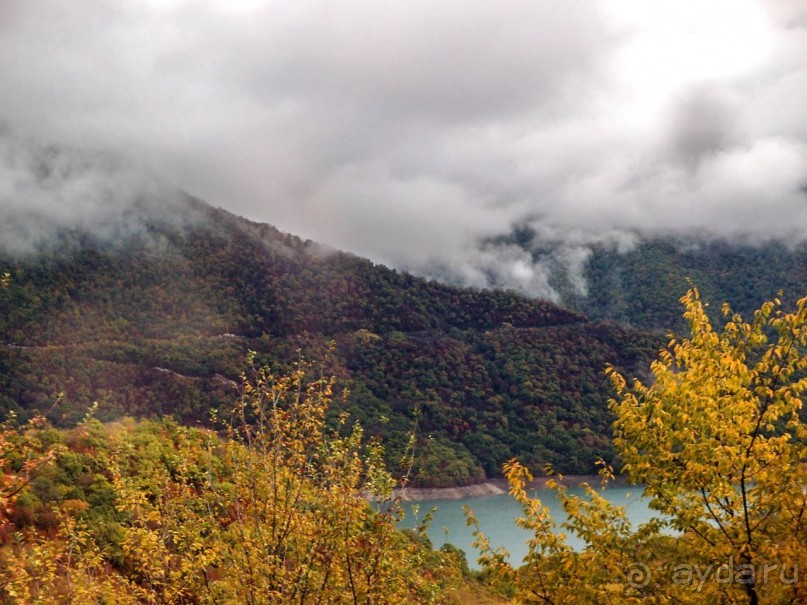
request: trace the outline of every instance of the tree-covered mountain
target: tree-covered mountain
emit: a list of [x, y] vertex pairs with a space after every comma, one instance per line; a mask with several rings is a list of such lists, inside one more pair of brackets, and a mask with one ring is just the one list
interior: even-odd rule
[[385, 438], [393, 465], [415, 432], [415, 483], [460, 484], [498, 473], [503, 462], [514, 455], [533, 465], [550, 463], [563, 472], [590, 472], [597, 456], [612, 457], [608, 436], [611, 419], [604, 404], [611, 393], [602, 369], [609, 363], [631, 373], [640, 369], [660, 342], [655, 336], [609, 323], [591, 323], [581, 314], [510, 292], [458, 288], [410, 276], [234, 216], [190, 198], [155, 213], [148, 204], [122, 217], [123, 227], [92, 232], [77, 227], [63, 228], [35, 248], [0, 255], [0, 273], [10, 273], [10, 285], [0, 291], [0, 406], [25, 415], [39, 409], [60, 426], [75, 423], [95, 401], [101, 419], [169, 414], [185, 422], [209, 423], [212, 409], [226, 407], [238, 393], [238, 380], [248, 350], [256, 350], [258, 361], [284, 371], [301, 355], [321, 363], [322, 372], [336, 376], [348, 408], [370, 433]]
[[548, 276], [548, 285], [559, 304], [581, 311], [594, 320], [611, 320], [645, 329], [666, 331], [674, 328], [679, 331], [685, 328], [680, 312], [679, 296], [694, 284], [698, 287], [704, 299], [710, 302], [714, 319], [724, 302], [730, 302], [733, 309], [747, 315], [781, 290], [786, 300], [792, 303], [807, 291], [807, 242], [731, 240], [711, 237], [707, 234], [658, 237], [633, 233], [626, 233], [592, 242], [583, 241], [573, 245], [563, 241], [549, 240], [528, 225], [515, 228], [509, 235], [489, 240], [483, 244], [494, 248], [513, 247], [529, 254], [534, 263], [543, 267]]
[[723, 302], [730, 301], [734, 309], [747, 315], [763, 301], [776, 295], [780, 290], [791, 303], [807, 290], [807, 244], [789, 248], [779, 241], [755, 245], [743, 245], [722, 241], [688, 242], [670, 239], [644, 240], [631, 251], [620, 253], [612, 249], [596, 248], [586, 267], [588, 296], [568, 299], [569, 303], [594, 318], [608, 318], [646, 328], [680, 327], [680, 314], [679, 293], [693, 284], [698, 285], [705, 299], [711, 302], [715, 311], [719, 310]]

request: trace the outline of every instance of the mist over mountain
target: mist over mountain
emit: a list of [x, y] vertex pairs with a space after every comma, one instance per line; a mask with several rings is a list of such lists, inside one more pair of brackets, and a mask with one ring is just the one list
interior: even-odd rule
[[[727, 301], [735, 311], [748, 315], [765, 300], [781, 295], [792, 303], [807, 292], [807, 242], [798, 239], [735, 237], [719, 236], [701, 231], [661, 236], [636, 232], [609, 233], [596, 238], [582, 239], [573, 233], [564, 239], [560, 233], [554, 239], [529, 226], [523, 226], [504, 237], [492, 238], [482, 244], [482, 249], [491, 248], [501, 255], [520, 254], [524, 259], [525, 275], [540, 275], [540, 291], [549, 299], [569, 308], [577, 309], [593, 319], [607, 319], [648, 329], [684, 331], [685, 325], [680, 316], [679, 297], [693, 285], [699, 288], [704, 299], [712, 303], [715, 312]], [[502, 267], [493, 267], [486, 276], [492, 284], [528, 293], [533, 282], [512, 283], [502, 278]]]
[[[678, 298], [693, 281], [716, 306], [728, 299], [744, 311], [779, 289], [803, 293], [807, 282], [804, 246], [748, 242], [741, 246], [706, 238], [649, 239], [637, 232], [610, 231], [592, 238], [577, 231], [541, 230], [532, 223], [478, 242], [478, 274], [447, 264], [432, 282], [236, 216], [177, 191], [121, 157], [38, 144], [5, 129], [0, 137], [3, 161], [0, 242], [0, 273], [9, 272], [12, 284], [0, 291], [0, 408], [26, 415], [40, 409], [59, 425], [75, 422], [97, 401], [101, 418], [169, 414], [188, 422], [209, 422], [211, 410], [225, 406], [234, 398], [247, 350], [257, 351], [259, 362], [286, 369], [300, 354], [321, 364], [321, 371], [337, 377], [339, 389], [350, 393], [345, 405], [370, 432], [387, 440], [393, 460], [406, 445], [406, 432], [417, 431], [420, 454], [415, 478], [424, 485], [469, 483], [499, 472], [501, 463], [516, 454], [537, 468], [548, 462], [564, 472], [591, 472], [597, 456], [612, 456], [606, 402], [611, 392], [602, 370], [609, 364], [640, 374], [668, 328], [678, 327]], [[466, 284], [496, 286], [497, 290], [470, 288]]]
[[[692, 283], [700, 286], [705, 296], [718, 304], [730, 300], [742, 311], [748, 311], [781, 289], [795, 297], [806, 288], [804, 241], [797, 232], [802, 226], [794, 222], [787, 231], [771, 235], [766, 231], [721, 233], [703, 227], [684, 232], [616, 228], [597, 231], [549, 226], [546, 217], [519, 223], [497, 235], [480, 238], [468, 244], [461, 258], [399, 265], [412, 273], [462, 287], [509, 289], [576, 309], [595, 319], [610, 319], [647, 328], [664, 330], [679, 324], [677, 299]], [[119, 154], [44, 144], [5, 125], [0, 130], [0, 248], [11, 254], [25, 254], [45, 250], [88, 234], [101, 241], [116, 242], [132, 236], [151, 239], [154, 246], [164, 245], [153, 225], [154, 221], [178, 227], [206, 219], [186, 194], [151, 172], [147, 167]], [[654, 290], [649, 284], [666, 284], [664, 288]]]
[[591, 472], [596, 456], [609, 455], [606, 363], [637, 371], [657, 342], [654, 336], [612, 325], [591, 324], [582, 314], [510, 292], [455, 287], [415, 277], [239, 217], [140, 177], [138, 171], [118, 160], [33, 144], [5, 133], [4, 229], [0, 230], [0, 274], [10, 274], [10, 285], [0, 290], [0, 410], [27, 416], [39, 410], [60, 426], [77, 422], [96, 401], [101, 419], [169, 414], [186, 422], [210, 423], [212, 409], [226, 409], [237, 393], [248, 349], [258, 352], [258, 361], [282, 371], [302, 355], [316, 362], [322, 372], [337, 377], [337, 390], [350, 393], [344, 404], [371, 434], [381, 436], [389, 446], [390, 460], [396, 464], [412, 430], [417, 434], [416, 484], [465, 484], [499, 472], [500, 464], [512, 455], [522, 455], [537, 465], [549, 462], [569, 472]]
[[[804, 238], [807, 222], [804, 185], [807, 180], [807, 4], [790, 0], [715, 0], [708, 3], [518, 0], [440, 5], [420, 0], [404, 3], [381, 0], [369, 6], [338, 0], [291, 6], [271, 0], [120, 3], [77, 2], [58, 6], [41, 0], [29, 0], [0, 7], [0, 117], [15, 129], [47, 142], [132, 158], [180, 189], [241, 216], [395, 267], [479, 287], [494, 284], [561, 301], [549, 264], [567, 268], [577, 293], [589, 286], [577, 274], [582, 261], [596, 245], [623, 247], [637, 240], [706, 234], [711, 239], [757, 242], [778, 238], [789, 245]], [[542, 246], [554, 250], [546, 262], [535, 262], [533, 251], [498, 242], [522, 227], [537, 231]], [[57, 201], [46, 213], [78, 220]]]
[[684, 329], [678, 299], [692, 285], [698, 286], [704, 297], [718, 308], [726, 301], [737, 311], [748, 314], [765, 300], [781, 294], [793, 302], [807, 291], [807, 244], [804, 240], [773, 237], [765, 239], [743, 236], [722, 236], [698, 230], [688, 234], [655, 235], [636, 231], [615, 231], [590, 236], [574, 231], [565, 233], [543, 229], [527, 224], [514, 228], [509, 234], [481, 240], [476, 254], [466, 261], [474, 264], [474, 270], [442, 264], [411, 269], [416, 273], [453, 284], [474, 284], [480, 287], [506, 288], [545, 299], [582, 312], [592, 319], [607, 319], [654, 330]]
[[25, 254], [51, 249], [74, 235], [91, 236], [109, 242], [125, 240], [131, 236], [148, 236], [146, 220], [180, 224], [198, 219], [185, 203], [187, 196], [174, 187], [158, 179], [153, 173], [120, 154], [108, 152], [91, 152], [86, 150], [45, 144], [19, 133], [6, 124], [0, 123], [0, 248], [8, 253]]
[[412, 430], [418, 435], [415, 483], [438, 485], [469, 483], [498, 472], [503, 460], [518, 454], [538, 465], [548, 462], [570, 472], [591, 472], [597, 455], [609, 455], [607, 399], [609, 388], [601, 369], [607, 364], [637, 371], [657, 342], [656, 337], [613, 325], [591, 324], [580, 314], [513, 293], [456, 288], [398, 272], [346, 253], [336, 252], [186, 198], [183, 206], [194, 220], [166, 222], [145, 212], [138, 217], [142, 230], [111, 241], [106, 230], [71, 239], [56, 237], [55, 244], [34, 254], [0, 253], [0, 271], [11, 274], [11, 286], [0, 290], [0, 407], [25, 416], [38, 409], [58, 424], [72, 424], [96, 401], [100, 418], [170, 414], [185, 421], [209, 423], [212, 409], [225, 409], [236, 393], [247, 350], [258, 351], [258, 362], [283, 371], [301, 355], [316, 362], [322, 373], [337, 376], [337, 390], [351, 393], [344, 404], [369, 432], [386, 440], [392, 461], [398, 460]]

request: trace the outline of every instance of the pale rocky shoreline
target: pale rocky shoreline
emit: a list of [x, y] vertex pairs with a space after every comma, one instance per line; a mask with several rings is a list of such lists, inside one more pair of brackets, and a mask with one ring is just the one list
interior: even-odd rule
[[[473, 497], [492, 496], [507, 493], [508, 487], [506, 479], [490, 479], [482, 483], [463, 486], [440, 488], [422, 488], [410, 487], [395, 490], [394, 495], [408, 501], [433, 500], [450, 500]], [[598, 487], [600, 479], [597, 475], [570, 475], [563, 477], [563, 483], [570, 487], [576, 487], [585, 482]], [[528, 489], [542, 490], [546, 488], [547, 477], [541, 477], [534, 480], [529, 484]], [[626, 484], [625, 478], [617, 477], [609, 484], [615, 486], [621, 486]]]
[[449, 500], [470, 497], [490, 496], [506, 493], [506, 486], [497, 485], [496, 479], [484, 483], [461, 486], [441, 488], [422, 488], [410, 487], [394, 490], [394, 496], [399, 496], [404, 500], [411, 501], [428, 500]]

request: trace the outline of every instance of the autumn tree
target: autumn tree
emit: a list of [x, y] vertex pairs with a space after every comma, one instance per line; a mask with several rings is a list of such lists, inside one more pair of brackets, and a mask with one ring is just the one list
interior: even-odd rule
[[51, 453], [43, 450], [35, 435], [36, 429], [45, 421], [40, 417], [36, 417], [28, 422], [21, 430], [17, 425], [17, 419], [13, 415], [8, 419], [0, 424], [0, 526], [9, 522], [8, 516], [15, 501], [23, 489], [28, 485], [35, 470], [50, 459]]
[[385, 468], [380, 443], [365, 439], [362, 429], [343, 414], [327, 415], [333, 395], [331, 379], [310, 379], [310, 367], [301, 363], [290, 372], [275, 375], [266, 368], [251, 368], [243, 376], [242, 393], [220, 431], [184, 427], [171, 420], [137, 422], [128, 418], [107, 426], [90, 416], [66, 435], [49, 427], [0, 428], [0, 453], [3, 463], [3, 510], [19, 519], [18, 493], [36, 501], [38, 513], [50, 517], [46, 528], [33, 519], [23, 527], [5, 521], [0, 527], [0, 603], [212, 604], [217, 603], [340, 605], [450, 602], [449, 591], [473, 588], [464, 576], [458, 553], [430, 550], [421, 533], [403, 533], [397, 527], [403, 509], [391, 491], [396, 482]]
[[[442, 590], [435, 578], [459, 573], [459, 566], [447, 555], [433, 554], [396, 529], [403, 509], [391, 495], [395, 482], [383, 464], [383, 450], [377, 442], [365, 440], [361, 427], [342, 414], [332, 428], [326, 424], [326, 414], [332, 398], [332, 380], [307, 380], [305, 364], [279, 376], [264, 368], [252, 368], [244, 375], [242, 395], [228, 420], [225, 440], [199, 431], [181, 428], [171, 467], [147, 464], [136, 446], [125, 440], [118, 459], [120, 471], [116, 485], [121, 495], [119, 509], [132, 519], [123, 541], [126, 574], [146, 601], [175, 602], [274, 604], [386, 604], [435, 601]], [[429, 568], [427, 578], [420, 571]]]
[[644, 487], [644, 495], [660, 516], [634, 530], [622, 509], [609, 503], [598, 490], [586, 485], [587, 498], [570, 495], [559, 482], [554, 484], [569, 519], [560, 526], [582, 538], [587, 547], [575, 553], [566, 543], [541, 501], [528, 496], [525, 487], [532, 475], [515, 460], [505, 468], [514, 495], [526, 511], [519, 523], [533, 532], [524, 566], [512, 568], [502, 552], [491, 549], [482, 534], [478, 536], [487, 570], [523, 602], [556, 603], [801, 603], [807, 601], [807, 488], [807, 431], [802, 420], [802, 397], [807, 387], [807, 298], [800, 300], [792, 311], [786, 311], [778, 299], [764, 303], [749, 322], [724, 306], [725, 325], [720, 331], [714, 329], [695, 288], [682, 298], [691, 336], [672, 340], [651, 365], [651, 379], [629, 382], [612, 368], [608, 370], [618, 396], [609, 404], [615, 414], [614, 439], [627, 478]]
[[735, 565], [732, 592], [744, 592], [750, 604], [806, 599], [804, 582], [785, 582], [783, 572], [797, 575], [799, 564], [807, 570], [807, 520], [805, 514], [807, 475], [807, 429], [801, 419], [803, 393], [807, 390], [807, 297], [799, 301], [793, 312], [786, 312], [778, 299], [764, 303], [748, 323], [724, 305], [727, 322], [721, 331], [714, 330], [696, 290], [691, 290], [682, 300], [691, 335], [688, 339], [673, 340], [651, 367], [654, 380], [649, 386], [635, 380], [630, 387], [618, 373], [610, 372], [619, 396], [611, 405], [617, 415], [615, 443], [625, 464], [624, 470], [634, 482], [643, 483], [652, 507], [664, 515], [672, 529], [681, 532], [699, 560]]

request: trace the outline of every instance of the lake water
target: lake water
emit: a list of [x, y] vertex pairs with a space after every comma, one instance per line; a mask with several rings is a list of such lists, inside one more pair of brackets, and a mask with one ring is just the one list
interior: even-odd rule
[[[494, 496], [474, 497], [455, 500], [428, 500], [407, 502], [405, 506], [406, 516], [400, 526], [410, 528], [415, 527], [431, 508], [435, 508], [428, 534], [435, 548], [439, 548], [443, 543], [448, 542], [464, 550], [471, 568], [478, 568], [476, 561], [479, 553], [471, 545], [474, 540], [471, 528], [466, 525], [463, 506], [470, 506], [479, 522], [480, 529], [488, 538], [492, 547], [504, 546], [510, 554], [510, 563], [518, 566], [528, 551], [525, 542], [530, 536], [529, 532], [515, 525], [515, 519], [523, 514], [520, 506], [508, 494]], [[625, 507], [629, 519], [635, 527], [654, 516], [654, 512], [649, 509], [645, 500], [641, 498], [642, 487], [609, 487], [603, 494], [613, 503]], [[558, 526], [567, 518], [553, 490], [544, 489], [535, 493], [547, 507]], [[567, 533], [567, 544], [575, 548], [582, 548], [583, 544]], [[583, 495], [583, 490], [571, 488], [569, 493]]]

